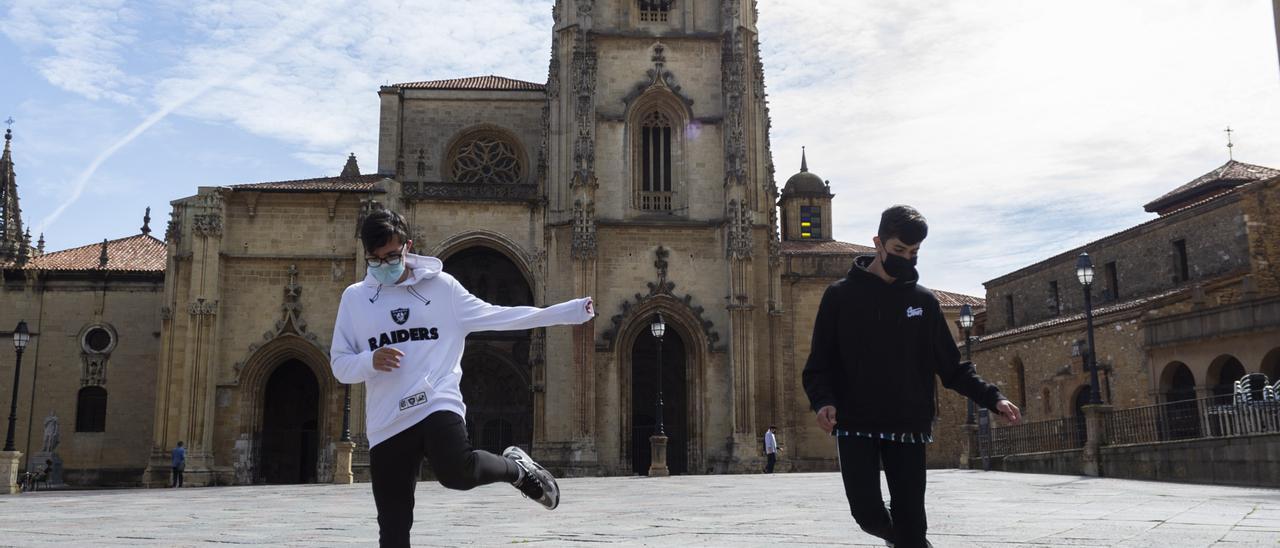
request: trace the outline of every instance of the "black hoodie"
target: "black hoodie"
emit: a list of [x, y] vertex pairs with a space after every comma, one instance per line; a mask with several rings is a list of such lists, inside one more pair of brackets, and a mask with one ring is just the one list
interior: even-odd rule
[[843, 430], [880, 433], [930, 433], [935, 412], [935, 373], [943, 385], [994, 411], [999, 400], [1004, 399], [996, 387], [980, 379], [971, 363], [962, 361], [936, 296], [914, 280], [899, 279], [889, 284], [868, 269], [875, 256], [857, 256], [846, 278], [832, 284], [824, 294], [816, 318], [809, 358], [803, 372], [803, 384], [814, 411], [831, 404], [837, 411], [837, 427]]

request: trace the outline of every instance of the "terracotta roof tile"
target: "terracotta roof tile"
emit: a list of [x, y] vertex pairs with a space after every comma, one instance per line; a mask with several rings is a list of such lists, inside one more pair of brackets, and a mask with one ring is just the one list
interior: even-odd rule
[[1168, 213], [1167, 208], [1179, 206], [1181, 202], [1198, 198], [1207, 193], [1233, 188], [1244, 183], [1258, 181], [1280, 176], [1280, 170], [1230, 160], [1226, 164], [1179, 187], [1144, 206], [1145, 211], [1151, 212]]
[[139, 234], [134, 236], [108, 241], [107, 246], [108, 263], [105, 268], [99, 268], [102, 243], [96, 243], [70, 249], [45, 254], [29, 261], [23, 268], [29, 270], [74, 271], [94, 271], [101, 270], [119, 272], [164, 272], [166, 264], [166, 243], [148, 234]]
[[785, 255], [818, 254], [822, 255], [839, 254], [856, 255], [874, 253], [874, 248], [850, 243], [831, 240], [826, 241], [782, 241], [781, 253]]
[[[1153, 302], [1188, 291], [1187, 287], [1181, 287], [1155, 294], [1105, 306], [1096, 307], [1093, 312], [1095, 323], [1098, 318], [1112, 314], [1136, 309]], [[978, 342], [983, 342], [996, 339], [1083, 320], [1085, 319], [1084, 312], [1060, 317], [985, 335], [976, 338]]]
[[231, 189], [245, 191], [306, 192], [369, 192], [376, 191], [375, 183], [389, 177], [384, 175], [374, 174], [368, 174], [352, 177], [331, 177], [284, 181], [232, 185]]
[[494, 75], [485, 76], [393, 84], [390, 88], [417, 89], [446, 90], [510, 91], [545, 91], [545, 84], [522, 81]]
[[980, 309], [985, 307], [985, 299], [977, 297], [934, 289], [931, 290], [937, 298], [942, 307], [953, 307], [957, 308], [968, 303], [971, 307]]

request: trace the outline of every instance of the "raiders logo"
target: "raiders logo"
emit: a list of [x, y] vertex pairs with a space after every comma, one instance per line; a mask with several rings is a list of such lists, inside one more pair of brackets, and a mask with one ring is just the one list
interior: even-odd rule
[[406, 308], [399, 308], [391, 311], [391, 317], [397, 324], [402, 325], [408, 321], [410, 313], [410, 310]]

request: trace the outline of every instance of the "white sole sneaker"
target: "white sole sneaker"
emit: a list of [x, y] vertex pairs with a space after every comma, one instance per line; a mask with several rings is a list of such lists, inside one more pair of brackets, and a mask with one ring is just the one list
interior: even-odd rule
[[518, 446], [512, 446], [503, 451], [503, 456], [512, 460], [524, 471], [524, 476], [519, 485], [515, 486], [527, 497], [532, 498], [520, 486], [531, 481], [542, 489], [542, 496], [533, 499], [548, 510], [552, 510], [559, 506], [560, 495], [557, 483], [553, 475], [534, 460]]

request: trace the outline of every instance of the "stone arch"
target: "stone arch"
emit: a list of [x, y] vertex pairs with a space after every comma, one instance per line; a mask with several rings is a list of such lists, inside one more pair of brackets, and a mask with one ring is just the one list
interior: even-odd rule
[[527, 251], [518, 243], [507, 235], [494, 231], [479, 229], [456, 234], [441, 241], [432, 248], [429, 254], [438, 258], [443, 262], [459, 252], [476, 247], [482, 247], [497, 252], [512, 262], [523, 276], [532, 293], [535, 306], [541, 306], [539, 277], [536, 273], [540, 271], [537, 264], [541, 259]]
[[1160, 374], [1160, 393], [1166, 402], [1171, 401], [1179, 401], [1189, 399], [1195, 399], [1196, 380], [1192, 371], [1184, 362], [1174, 361], [1166, 365]]
[[631, 442], [633, 434], [632, 416], [633, 400], [629, 383], [633, 373], [632, 350], [638, 338], [648, 330], [653, 316], [661, 311], [668, 330], [677, 331], [685, 345], [685, 379], [687, 450], [688, 469], [692, 472], [704, 469], [706, 450], [704, 415], [705, 387], [704, 375], [709, 361], [708, 350], [711, 344], [702, 326], [700, 316], [690, 309], [686, 301], [667, 295], [657, 295], [640, 303], [634, 308], [620, 327], [621, 336], [613, 348], [615, 363], [619, 364], [618, 379], [620, 424], [619, 435], [621, 466], [628, 467], [631, 460]]
[[527, 184], [532, 182], [534, 176], [527, 148], [514, 131], [506, 127], [490, 123], [482, 123], [467, 127], [457, 132], [445, 145], [440, 156], [439, 174], [443, 181], [456, 182], [455, 162], [465, 146], [478, 140], [493, 140], [509, 145], [515, 161], [516, 177], [511, 181], [505, 181], [511, 184]]
[[[625, 118], [626, 126], [624, 141], [628, 170], [632, 184], [632, 207], [641, 211], [672, 212], [684, 210], [687, 200], [688, 163], [686, 145], [693, 116], [688, 103], [673, 90], [659, 80], [629, 101]], [[655, 181], [665, 181], [656, 187], [646, 189], [645, 176], [649, 172]], [[652, 164], [646, 154], [657, 154], [656, 150], [662, 150], [660, 166]], [[666, 135], [656, 142], [652, 140], [660, 135]]]
[[240, 398], [240, 422], [238, 433], [251, 437], [262, 431], [263, 417], [263, 404], [267, 381], [276, 368], [288, 361], [295, 360], [305, 364], [315, 377], [319, 386], [319, 399], [321, 406], [317, 428], [319, 432], [327, 435], [333, 425], [341, 421], [340, 416], [334, 422], [327, 411], [335, 408], [334, 399], [337, 395], [337, 381], [333, 378], [329, 365], [329, 357], [308, 340], [295, 334], [284, 334], [258, 348], [243, 365], [239, 374]]
[[1029, 409], [1027, 397], [1026, 376], [1025, 365], [1020, 357], [1015, 356], [1011, 363], [1011, 373], [1010, 377], [1011, 385], [1011, 394], [1008, 396], [1018, 398], [1015, 403], [1020, 407], [1024, 409]]
[[1264, 357], [1260, 365], [1259, 371], [1267, 376], [1270, 382], [1275, 383], [1280, 380], [1280, 345], [1267, 353]]
[[1210, 390], [1214, 397], [1228, 397], [1234, 392], [1234, 382], [1244, 376], [1247, 372], [1242, 362], [1232, 354], [1222, 354], [1215, 358], [1209, 366], [1205, 379], [1205, 384]]

